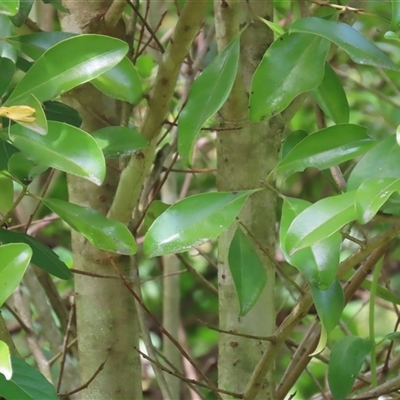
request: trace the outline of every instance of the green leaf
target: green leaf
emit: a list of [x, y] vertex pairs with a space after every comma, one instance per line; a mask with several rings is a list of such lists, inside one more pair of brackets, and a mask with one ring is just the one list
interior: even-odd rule
[[267, 282], [267, 277], [265, 269], [256, 251], [252, 242], [238, 225], [229, 249], [229, 266], [235, 286], [240, 306], [240, 316], [246, 315], [253, 307], [259, 298]]
[[142, 86], [140, 78], [135, 67], [127, 57], [124, 57], [121, 62], [101, 75], [91, 81], [94, 86], [105, 94], [111, 97], [134, 104], [139, 102], [142, 96]]
[[165, 211], [170, 207], [170, 205], [158, 200], [153, 200], [155, 201], [152, 201], [146, 213], [144, 221], [143, 226], [144, 231], [147, 231], [156, 219]]
[[152, 225], [146, 234], [144, 241], [144, 251], [148, 257], [153, 257], [171, 253], [179, 253], [200, 245], [210, 240], [216, 239], [235, 219], [247, 198], [254, 191], [244, 191], [235, 193], [225, 192], [214, 192], [191, 196], [180, 201], [168, 208]]
[[348, 181], [347, 190], [351, 191], [358, 188], [364, 181], [376, 178], [400, 178], [400, 165], [399, 161], [400, 157], [400, 148], [396, 141], [396, 137], [393, 135], [384, 140], [366, 153], [363, 157], [357, 164], [350, 175]]
[[398, 43], [400, 42], [400, 38], [399, 37], [395, 32], [391, 31], [387, 31], [384, 35], [384, 38], [388, 40], [392, 40], [397, 42]]
[[21, 27], [28, 17], [31, 11], [34, 1], [35, 0], [20, 0], [18, 11], [14, 16], [10, 17], [10, 19], [15, 26], [20, 27]]
[[58, 396], [54, 387], [39, 371], [31, 366], [21, 359], [13, 356], [11, 358], [13, 373], [11, 380], [7, 381], [4, 376], [0, 374], [0, 395], [9, 400], [58, 400]]
[[61, 200], [47, 198], [49, 199], [42, 199], [43, 203], [50, 209], [57, 214], [69, 225], [75, 230], [87, 238], [89, 242], [99, 249], [125, 255], [131, 255], [135, 254], [137, 250], [137, 246], [133, 236], [127, 227], [122, 222], [108, 219], [97, 211], [93, 209], [84, 207]]
[[400, 340], [400, 332], [393, 332], [391, 333], [386, 335], [385, 338], [391, 341], [398, 340]]
[[369, 222], [377, 213], [382, 206], [394, 192], [400, 192], [400, 179], [392, 178], [378, 178], [376, 179], [371, 179], [363, 182], [357, 190], [355, 198], [355, 203], [357, 216], [357, 220], [362, 224]]
[[39, 32], [26, 35], [22, 35], [9, 37], [5, 39], [9, 44], [34, 60], [36, 60], [41, 57], [46, 50], [58, 43], [69, 38], [77, 36], [77, 34], [57, 31], [55, 32]]
[[47, 134], [48, 128], [47, 120], [43, 109], [41, 104], [35, 96], [31, 95], [25, 98], [23, 104], [19, 104], [22, 105], [31, 107], [36, 110], [34, 114], [35, 120], [34, 122], [24, 122], [20, 120], [16, 121], [17, 123], [21, 125], [42, 135]]
[[287, 137], [283, 143], [281, 151], [281, 158], [284, 159], [298, 144], [308, 136], [307, 132], [303, 130], [297, 130], [292, 132], [287, 136]]
[[[6, 37], [11, 35], [13, 31], [13, 25], [9, 17], [1, 14], [1, 4], [0, 7], [0, 38]], [[11, 46], [3, 40], [0, 40], [0, 56], [9, 59], [15, 63], [17, 59], [17, 51]]]
[[93, 133], [92, 135], [103, 152], [105, 158], [110, 158], [123, 156], [127, 156], [135, 152], [148, 146], [148, 143], [139, 132], [131, 128], [115, 126], [111, 126], [99, 130]]
[[24, 184], [28, 185], [32, 182], [35, 177], [48, 169], [48, 166], [30, 160], [26, 157], [24, 153], [18, 152], [11, 156], [8, 162], [8, 169], [11, 174], [14, 177]]
[[7, 170], [8, 168], [8, 162], [11, 156], [19, 151], [18, 149], [4, 140], [1, 139], [1, 134], [0, 137], [0, 170]]
[[4, 375], [3, 376], [6, 380], [10, 380], [12, 376], [12, 369], [10, 352], [8, 347], [6, 343], [2, 341], [0, 341], [0, 375]]
[[303, 170], [309, 167], [314, 167], [322, 170], [353, 158], [365, 152], [375, 145], [375, 141], [366, 135], [366, 128], [352, 124], [344, 124], [329, 127], [316, 132], [308, 136], [297, 145], [279, 164], [277, 168], [277, 172], [289, 174]]
[[195, 139], [204, 123], [220, 109], [227, 99], [231, 91], [236, 77], [239, 59], [240, 47], [240, 36], [237, 36], [203, 71], [199, 77], [194, 82], [189, 92], [188, 100], [180, 115], [178, 122], [178, 148], [180, 156], [185, 164], [191, 164], [191, 156]]
[[319, 317], [325, 329], [328, 336], [340, 321], [344, 307], [344, 294], [339, 280], [335, 279], [330, 287], [325, 290], [320, 290], [312, 285], [310, 287], [314, 303]]
[[320, 86], [312, 92], [312, 93], [318, 104], [327, 116], [337, 124], [344, 124], [349, 122], [349, 106], [346, 95], [340, 80], [332, 68], [329, 63], [325, 63], [325, 74]]
[[5, 16], [11, 16], [15, 15], [18, 11], [19, 5], [19, 0], [0, 0], [0, 14], [1, 14]]
[[356, 30], [352, 27], [344, 23], [336, 21], [332, 21], [320, 18], [312, 17], [308, 17], [299, 19], [292, 24], [290, 28], [290, 32], [300, 32], [312, 34], [328, 39], [340, 47], [348, 53], [350, 57], [355, 63], [369, 65], [381, 68], [390, 69], [399, 72], [399, 68], [374, 44], [363, 36]]
[[12, 244], [0, 245], [0, 280], [1, 284], [0, 299], [0, 308], [18, 286], [29, 264], [32, 254], [31, 248], [25, 244], [20, 243], [16, 244]]
[[10, 210], [13, 204], [14, 200], [14, 193], [13, 182], [8, 176], [2, 175], [0, 173], [0, 213], [5, 214]]
[[[87, 179], [95, 184], [100, 185], [104, 178], [106, 170], [104, 157], [102, 152], [94, 139], [87, 133], [73, 126], [58, 122], [52, 121], [48, 121], [48, 131], [47, 135], [42, 136], [18, 124], [10, 126], [10, 135], [12, 143], [26, 155], [31, 160], [81, 177]], [[6, 138], [8, 134], [8, 129], [4, 129], [0, 131], [0, 137]]]
[[354, 336], [347, 336], [343, 338], [332, 347], [328, 369], [328, 378], [330, 389], [335, 400], [343, 400], [349, 395], [358, 374], [361, 370], [362, 365], [373, 344], [369, 339], [364, 339]]
[[313, 245], [330, 236], [341, 229], [346, 224], [356, 219], [356, 215], [354, 203], [355, 191], [343, 194], [329, 197], [321, 200], [313, 204], [298, 215], [293, 221], [289, 228], [286, 236], [285, 247], [287, 252], [292, 255], [297, 251], [303, 248]]
[[319, 86], [323, 79], [324, 74], [325, 62], [330, 46], [329, 42], [316, 36], [304, 34], [286, 34], [280, 37], [269, 47], [254, 74], [252, 79], [249, 104], [249, 119], [255, 122], [272, 117], [282, 111], [300, 94], [312, 90]]
[[10, 59], [6, 57], [0, 57], [0, 72], [1, 70], [0, 79], [0, 98], [3, 96], [10, 84], [15, 72], [15, 66], [14, 62]]
[[47, 119], [50, 120], [61, 122], [77, 127], [80, 127], [82, 120], [78, 112], [74, 109], [60, 102], [54, 101], [48, 101], [43, 104], [43, 108]]
[[341, 241], [341, 235], [337, 232], [325, 239], [309, 247], [303, 248], [290, 256], [286, 250], [285, 245], [287, 232], [294, 219], [303, 211], [309, 207], [311, 203], [300, 199], [285, 197], [283, 205], [279, 236], [281, 248], [284, 256], [288, 263], [296, 267], [303, 275], [311, 285], [321, 290], [325, 290], [331, 286], [336, 276], [339, 264]]
[[139, 74], [142, 78], [149, 78], [151, 75], [152, 71], [156, 64], [155, 63], [152, 57], [148, 56], [149, 55], [142, 54], [136, 59], [136, 63], [135, 65]]
[[391, 1], [392, 5], [392, 13], [391, 24], [391, 28], [393, 31], [397, 31], [400, 30], [400, 4], [398, 0], [393, 0]]
[[58, 43], [45, 52], [34, 64], [18, 84], [7, 100], [6, 105], [17, 104], [24, 100], [29, 94], [33, 94], [41, 102], [54, 99], [61, 94], [83, 83], [90, 81], [113, 67], [120, 62], [128, 51], [128, 45], [124, 42], [118, 39], [107, 36], [87, 34], [89, 35], [83, 35], [75, 36]]
[[59, 278], [64, 280], [71, 279], [72, 275], [65, 263], [60, 260], [56, 253], [47, 246], [33, 237], [30, 236], [23, 233], [4, 229], [0, 229], [0, 242], [5, 244], [10, 243], [25, 243], [33, 250], [31, 262], [38, 267]]

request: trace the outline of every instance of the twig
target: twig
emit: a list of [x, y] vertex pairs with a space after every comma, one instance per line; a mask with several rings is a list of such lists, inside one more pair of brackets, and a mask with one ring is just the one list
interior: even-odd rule
[[87, 388], [90, 384], [97, 376], [103, 369], [106, 363], [107, 359], [105, 361], [101, 363], [92, 376], [87, 382], [75, 389], [69, 392], [65, 393], [59, 393], [58, 396], [61, 397], [66, 397], [79, 392]]

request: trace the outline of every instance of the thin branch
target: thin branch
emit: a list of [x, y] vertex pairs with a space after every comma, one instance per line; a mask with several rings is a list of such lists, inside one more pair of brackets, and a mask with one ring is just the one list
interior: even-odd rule
[[87, 388], [90, 384], [97, 376], [103, 369], [105, 365], [107, 360], [105, 360], [105, 361], [101, 363], [92, 376], [87, 382], [75, 389], [69, 392], [65, 393], [59, 393], [58, 396], [61, 397], [67, 397], [79, 392]]

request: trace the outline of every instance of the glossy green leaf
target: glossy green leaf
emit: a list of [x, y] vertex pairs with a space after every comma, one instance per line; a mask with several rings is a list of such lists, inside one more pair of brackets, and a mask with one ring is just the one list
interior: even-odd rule
[[92, 84], [105, 94], [111, 97], [134, 104], [139, 102], [142, 96], [142, 85], [137, 70], [130, 60], [125, 56], [117, 65], [107, 71], [91, 81]]
[[396, 142], [396, 137], [393, 135], [384, 140], [366, 153], [363, 157], [357, 164], [350, 175], [348, 182], [347, 189], [352, 190], [356, 189], [366, 180], [378, 178], [400, 178], [400, 165], [399, 161], [400, 157], [400, 147]]
[[18, 149], [9, 143], [2, 139], [0, 134], [0, 170], [7, 170], [8, 168], [8, 162], [11, 156], [19, 151]]
[[97, 211], [93, 209], [84, 207], [61, 200], [48, 198], [42, 200], [47, 207], [57, 214], [69, 225], [75, 230], [87, 238], [89, 242], [99, 249], [125, 255], [132, 255], [136, 253], [137, 247], [135, 240], [128, 228], [122, 222], [108, 219]]
[[34, 3], [34, 0], [20, 0], [19, 5], [18, 11], [14, 16], [10, 17], [10, 19], [15, 26], [20, 27], [21, 27], [28, 17], [31, 11], [32, 7]]
[[3, 214], [7, 213], [11, 208], [13, 204], [14, 200], [14, 193], [13, 182], [8, 176], [2, 175], [0, 173], [0, 213]]
[[[13, 25], [9, 17], [1, 14], [0, 10], [0, 38], [4, 38], [10, 36], [13, 31]], [[0, 40], [0, 56], [9, 59], [15, 63], [17, 56], [17, 51], [4, 40]], [[1, 5], [0, 8], [1, 11]]]
[[354, 336], [346, 336], [340, 340], [332, 347], [328, 369], [328, 379], [330, 388], [334, 399], [337, 400], [342, 400], [348, 397], [358, 374], [361, 370], [362, 365], [366, 357], [370, 351], [373, 344], [370, 340]]
[[[48, 121], [48, 131], [47, 135], [42, 136], [18, 124], [11, 126], [10, 131], [11, 142], [26, 155], [30, 159], [37, 162], [81, 177], [87, 179], [96, 184], [100, 185], [104, 178], [106, 169], [104, 157], [101, 150], [94, 139], [87, 133], [73, 126], [58, 122], [52, 121]], [[8, 134], [8, 129], [4, 129], [0, 131], [0, 137], [6, 138]]]
[[170, 207], [155, 221], [146, 234], [144, 242], [144, 250], [147, 256], [153, 257], [171, 253], [179, 253], [200, 245], [210, 240], [216, 239], [235, 219], [247, 198], [254, 191], [245, 191], [236, 193], [224, 192], [214, 192], [191, 196], [180, 201]]
[[357, 190], [355, 200], [356, 212], [358, 221], [362, 224], [369, 222], [377, 213], [382, 206], [394, 192], [400, 192], [400, 178], [377, 178], [364, 181]]
[[127, 156], [135, 152], [148, 146], [148, 143], [139, 132], [131, 128], [114, 126], [104, 128], [93, 133], [92, 135], [103, 152], [103, 153], [106, 158], [110, 158], [123, 156]]
[[12, 369], [10, 352], [8, 347], [6, 343], [0, 340], [0, 375], [3, 375], [6, 380], [10, 380], [12, 376]]
[[253, 308], [260, 296], [267, 282], [267, 277], [265, 269], [256, 251], [252, 242], [242, 230], [239, 225], [230, 245], [228, 258], [230, 269], [238, 297], [240, 308], [239, 316], [244, 316]]
[[70, 38], [76, 36], [76, 34], [72, 33], [56, 31], [57, 32], [40, 32], [34, 33], [27, 35], [22, 35], [9, 37], [5, 39], [9, 44], [34, 60], [36, 60], [41, 57], [46, 50], [58, 43], [62, 41]]
[[83, 83], [90, 81], [118, 64], [123, 58], [128, 50], [128, 45], [124, 42], [118, 39], [107, 36], [97, 35], [79, 35], [65, 40], [56, 44], [44, 53], [34, 64], [18, 84], [7, 100], [6, 105], [17, 104], [24, 100], [29, 94], [33, 94], [41, 102], [54, 99], [61, 94]]
[[384, 38], [390, 40], [396, 41], [398, 43], [400, 42], [400, 38], [399, 37], [395, 32], [391, 31], [388, 31], [384, 34]]
[[400, 29], [400, 2], [397, 0], [393, 0], [391, 1], [392, 5], [392, 12], [391, 25], [391, 29], [394, 31], [399, 31]]
[[34, 116], [35, 120], [34, 122], [24, 122], [18, 119], [17, 123], [21, 125], [42, 135], [47, 134], [48, 128], [47, 120], [44, 111], [40, 102], [33, 95], [29, 95], [24, 99], [23, 106], [29, 106], [35, 110]]
[[0, 79], [0, 99], [6, 91], [10, 84], [15, 72], [15, 66], [14, 62], [10, 59], [6, 57], [0, 57], [0, 72], [1, 70]]
[[18, 286], [29, 264], [32, 254], [32, 250], [28, 245], [21, 243], [11, 244], [0, 245], [0, 280], [1, 284], [0, 299], [0, 308]]
[[27, 158], [24, 153], [18, 152], [11, 156], [8, 162], [8, 169], [12, 176], [17, 179], [24, 184], [28, 185], [32, 182], [34, 178], [48, 169], [48, 166], [32, 161]]
[[49, 120], [61, 122], [77, 127], [80, 127], [82, 120], [78, 112], [74, 109], [60, 102], [54, 101], [48, 101], [43, 104], [43, 108], [47, 119]]
[[19, 0], [0, 0], [0, 14], [1, 14], [5, 16], [11, 16], [15, 15], [18, 11], [19, 5]]
[[61, 261], [57, 254], [44, 244], [33, 237], [30, 236], [23, 233], [4, 229], [0, 229], [0, 240], [3, 244], [14, 243], [25, 243], [33, 250], [31, 262], [38, 267], [59, 278], [67, 280], [72, 278], [72, 274], [64, 262]]
[[349, 25], [342, 22], [328, 20], [315, 17], [300, 18], [292, 24], [290, 28], [290, 32], [300, 32], [312, 34], [328, 39], [340, 47], [348, 53], [350, 57], [355, 63], [369, 65], [377, 67], [399, 71], [399, 68], [374, 44]]
[[310, 287], [314, 303], [319, 317], [325, 329], [328, 336], [340, 321], [344, 307], [344, 294], [339, 280], [335, 279], [330, 287], [325, 290], [320, 290], [312, 285]]
[[31, 366], [21, 359], [13, 356], [11, 358], [13, 373], [12, 377], [8, 382], [2, 374], [0, 374], [0, 395], [8, 400], [59, 400], [58, 396], [54, 387], [37, 369]]
[[287, 232], [294, 219], [312, 204], [301, 199], [285, 197], [283, 205], [279, 236], [281, 248], [284, 256], [288, 263], [296, 267], [303, 275], [311, 285], [321, 290], [325, 290], [331, 286], [336, 276], [339, 263], [341, 243], [341, 235], [337, 232], [325, 239], [309, 247], [304, 248], [291, 255], [286, 250], [285, 244]]
[[375, 145], [375, 141], [366, 135], [366, 128], [352, 124], [344, 124], [329, 127], [316, 132], [308, 136], [297, 145], [279, 164], [276, 171], [289, 174], [303, 170], [308, 167], [314, 167], [322, 170], [353, 158], [365, 152]]
[[240, 36], [237, 36], [203, 71], [199, 77], [194, 82], [189, 92], [188, 98], [187, 102], [180, 115], [178, 122], [178, 151], [184, 163], [191, 164], [191, 156], [195, 139], [204, 123], [220, 109], [227, 99], [231, 91], [236, 77], [239, 59], [240, 47]]
[[165, 211], [170, 207], [170, 205], [158, 200], [153, 200], [155, 201], [152, 201], [146, 213], [145, 218], [143, 223], [143, 227], [144, 231], [147, 231], [156, 219]]
[[320, 86], [312, 92], [312, 93], [318, 104], [327, 116], [337, 124], [344, 124], [349, 122], [349, 106], [346, 95], [340, 80], [332, 68], [329, 63], [325, 63], [325, 74]]
[[330, 46], [328, 41], [316, 36], [304, 34], [285, 34], [280, 37], [269, 47], [254, 74], [252, 79], [249, 104], [249, 118], [254, 122], [269, 118], [284, 110], [298, 95], [316, 88], [321, 84], [324, 74], [325, 62]]
[[286, 236], [285, 247], [287, 252], [292, 255], [297, 251], [301, 249], [315, 244], [337, 232], [346, 224], [356, 219], [356, 215], [354, 203], [355, 191], [322, 199], [313, 204], [298, 215], [293, 221], [289, 228]]
[[281, 155], [282, 159], [286, 157], [298, 144], [308, 136], [307, 132], [303, 130], [296, 130], [298, 131], [291, 132], [287, 137], [283, 143], [281, 151]]

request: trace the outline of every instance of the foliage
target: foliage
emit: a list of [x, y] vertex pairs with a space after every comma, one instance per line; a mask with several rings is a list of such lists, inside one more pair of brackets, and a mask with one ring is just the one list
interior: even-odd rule
[[[118, 256], [137, 256], [141, 277], [152, 279], [158, 269], [151, 258], [176, 254], [181, 263], [192, 274], [181, 279], [181, 295], [196, 312], [213, 314], [208, 321], [216, 323], [215, 301], [205, 294], [208, 289], [215, 293], [216, 272], [208, 268], [209, 263], [183, 253], [195, 248], [209, 259], [217, 259], [215, 241], [225, 232], [231, 233], [228, 258], [239, 306], [238, 318], [247, 315], [258, 301], [268, 281], [264, 258], [272, 259], [282, 281], [275, 284], [277, 303], [284, 304], [277, 316], [280, 323], [274, 336], [275, 344], [295, 344], [310, 357], [302, 363], [301, 372], [318, 365], [317, 358], [328, 364], [313, 374], [315, 382], [305, 385], [307, 373], [296, 375], [296, 356], [291, 360], [262, 357], [258, 365], [266, 370], [276, 362], [276, 374], [282, 381], [277, 387], [278, 399], [298, 390], [300, 398], [327, 391], [337, 400], [352, 396], [377, 396], [398, 391], [398, 379], [388, 360], [399, 360], [399, 351], [381, 337], [395, 342], [398, 323], [384, 323], [382, 337], [375, 332], [373, 306], [367, 324], [351, 321], [349, 310], [360, 296], [383, 309], [390, 303], [399, 304], [399, 274], [394, 271], [400, 257], [393, 246], [399, 233], [400, 156], [397, 103], [399, 80], [398, 35], [393, 31], [385, 41], [382, 32], [399, 30], [399, 2], [367, 4], [370, 13], [341, 5], [341, 1], [328, 3], [292, 1], [300, 11], [292, 14], [281, 4], [276, 4], [276, 18], [284, 27], [274, 26], [275, 40], [265, 52], [252, 77], [248, 102], [248, 125], [280, 119], [286, 123], [280, 159], [257, 188], [216, 193], [213, 174], [200, 176], [188, 187], [181, 174], [177, 179], [184, 197], [168, 207], [158, 199], [165, 174], [209, 172], [217, 161], [213, 149], [214, 133], [221, 108], [235, 93], [240, 65], [240, 40], [248, 25], [217, 55], [212, 45], [204, 60], [204, 68], [187, 87], [184, 67], [175, 87], [170, 108], [161, 134], [146, 133], [146, 124], [159, 93], [155, 57], [140, 32], [135, 43], [102, 34], [75, 34], [63, 32], [35, 32], [19, 36], [16, 27], [26, 23], [25, 2], [0, 0], [0, 115], [3, 124], [0, 133], [0, 305], [4, 304], [21, 282], [31, 261], [37, 274], [50, 274], [60, 292], [70, 291], [71, 271], [47, 244], [53, 234], [68, 248], [67, 225], [88, 240], [95, 248], [109, 252], [110, 268]], [[9, 352], [11, 337], [0, 331], [0, 395], [6, 398], [57, 399], [55, 388], [37, 371], [41, 365], [30, 365]], [[129, 224], [108, 210], [100, 210], [91, 204], [76, 204], [66, 201], [64, 174], [74, 175], [102, 188], [110, 168], [122, 172], [115, 198], [123, 204], [133, 202]], [[62, 101], [84, 85], [91, 85], [110, 98], [123, 101], [127, 115], [120, 124], [88, 131], [80, 121], [85, 118]], [[241, 221], [241, 213], [260, 191], [269, 191], [279, 196], [279, 249], [265, 249], [253, 231]], [[194, 356], [207, 355], [216, 340], [202, 326], [188, 327], [190, 343], [203, 334], [206, 348], [191, 343]], [[152, 314], [160, 314], [160, 289], [155, 280], [142, 285], [144, 301]], [[50, 216], [64, 223], [47, 227], [38, 239], [29, 230]], [[371, 282], [365, 278], [384, 255], [384, 274]], [[393, 378], [393, 386], [378, 385], [377, 374], [384, 370]], [[154, 164], [134, 169], [131, 164], [148, 156]], [[243, 388], [245, 398], [254, 398], [258, 385]], [[35, 204], [27, 218], [21, 218], [25, 204]], [[313, 342], [298, 341], [298, 334], [305, 335], [305, 326]], [[58, 330], [68, 336], [72, 330], [60, 321]], [[132, 201], [124, 194], [143, 190], [142, 195]], [[210, 10], [202, 31], [202, 38], [212, 19]], [[358, 17], [357, 25], [347, 24], [348, 16]], [[165, 3], [170, 14], [177, 18], [170, 4]], [[370, 34], [376, 23], [381, 33]], [[122, 274], [113, 277], [130, 284]], [[166, 87], [169, 79], [161, 77], [161, 85]], [[186, 318], [187, 306], [182, 309], [182, 320]], [[22, 326], [31, 335], [33, 327]], [[124, 12], [132, 16], [135, 12], [127, 8]], [[143, 239], [143, 247], [136, 243], [137, 238]], [[318, 318], [312, 317], [312, 303]], [[330, 386], [323, 387], [326, 375]], [[54, 1], [53, 6], [66, 10]], [[207, 388], [215, 389], [204, 379]]]

